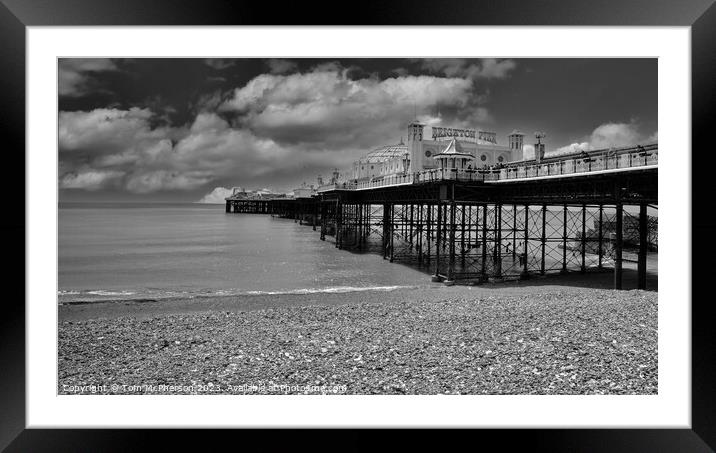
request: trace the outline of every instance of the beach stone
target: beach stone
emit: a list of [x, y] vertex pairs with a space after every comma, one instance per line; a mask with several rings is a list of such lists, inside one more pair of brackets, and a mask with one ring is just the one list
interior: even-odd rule
[[[141, 320], [133, 317], [101, 318], [58, 323], [59, 392], [63, 394], [62, 385], [161, 383], [180, 385], [205, 382], [223, 393], [256, 394], [241, 385], [316, 385], [324, 389], [298, 388], [294, 393], [359, 394], [657, 394], [658, 387], [657, 340], [657, 293], [645, 291], [617, 291], [590, 289], [534, 288], [527, 294], [484, 293], [485, 288], [441, 287], [443, 297], [404, 297], [364, 294], [347, 304], [300, 306], [290, 305], [268, 310], [159, 314]], [[484, 291], [476, 296], [466, 291]]]

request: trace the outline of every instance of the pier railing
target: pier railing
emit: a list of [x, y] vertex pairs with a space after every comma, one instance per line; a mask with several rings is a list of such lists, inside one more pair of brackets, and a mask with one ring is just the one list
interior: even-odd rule
[[325, 184], [318, 187], [317, 192], [319, 193], [337, 190], [353, 190], [357, 187], [355, 182], [341, 182], [339, 183]]
[[549, 162], [539, 164], [517, 165], [513, 164], [499, 170], [485, 175], [485, 181], [493, 181], [565, 175], [650, 166], [658, 166], [658, 145], [655, 144], [637, 148], [633, 147], [587, 153], [582, 156], [570, 156], [564, 159], [558, 159], [558, 156], [552, 157]]
[[532, 161], [523, 163], [519, 162], [505, 164], [500, 168], [476, 169], [429, 169], [413, 174], [398, 174], [372, 178], [368, 180], [353, 181], [324, 185], [318, 188], [318, 193], [336, 190], [363, 190], [382, 187], [450, 180], [464, 182], [496, 182], [509, 180], [590, 173], [601, 171], [616, 170], [658, 165], [658, 144], [602, 150], [577, 155], [553, 156], [540, 163]]

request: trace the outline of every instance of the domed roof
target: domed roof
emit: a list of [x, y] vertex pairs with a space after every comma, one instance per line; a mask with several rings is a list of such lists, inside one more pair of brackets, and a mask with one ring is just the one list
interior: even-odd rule
[[408, 151], [407, 145], [401, 143], [394, 145], [390, 145], [377, 148], [371, 151], [367, 154], [361, 160], [365, 162], [374, 163], [382, 162], [397, 157], [403, 157]]

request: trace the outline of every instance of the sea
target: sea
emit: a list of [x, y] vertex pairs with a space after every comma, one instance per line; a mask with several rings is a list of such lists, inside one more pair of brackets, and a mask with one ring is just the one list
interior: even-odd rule
[[372, 253], [353, 253], [337, 249], [331, 237], [321, 242], [319, 232], [288, 219], [252, 214], [226, 214], [224, 205], [163, 203], [73, 203], [59, 203], [58, 260], [58, 304], [135, 300], [151, 300], [241, 295], [334, 293], [358, 291], [391, 291], [429, 285], [430, 279], [424, 272], [408, 266], [391, 263]]

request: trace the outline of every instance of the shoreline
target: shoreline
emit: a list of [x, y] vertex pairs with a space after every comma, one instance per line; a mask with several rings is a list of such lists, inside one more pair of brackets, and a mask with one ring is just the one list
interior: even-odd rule
[[[249, 311], [287, 306], [337, 305], [348, 303], [360, 303], [363, 299], [400, 300], [413, 300], [420, 297], [429, 300], [439, 300], [452, 297], [477, 297], [485, 295], [527, 295], [536, 291], [549, 291], [580, 292], [586, 289], [599, 289], [610, 290], [612, 283], [612, 272], [607, 271], [584, 274], [576, 273], [535, 277], [530, 279], [478, 285], [465, 285], [459, 284], [450, 287], [437, 284], [385, 290], [369, 290], [344, 292], [278, 293], [202, 296], [190, 298], [142, 299], [121, 299], [97, 302], [91, 301], [71, 302], [58, 305], [58, 321], [128, 317], [147, 318], [164, 315], [192, 313], [207, 311], [230, 311], [234, 312]], [[625, 269], [625, 289], [636, 288], [636, 273]], [[658, 277], [650, 274], [648, 278], [648, 291], [658, 291]]]

